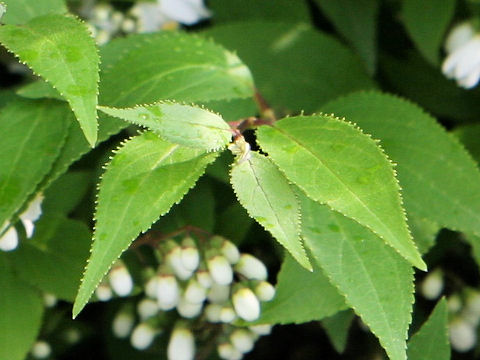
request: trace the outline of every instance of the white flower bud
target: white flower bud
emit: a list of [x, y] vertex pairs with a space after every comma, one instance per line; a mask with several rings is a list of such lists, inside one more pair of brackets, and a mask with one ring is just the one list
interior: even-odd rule
[[159, 309], [158, 305], [156, 301], [152, 299], [145, 298], [140, 301], [137, 305], [137, 311], [142, 321], [154, 316], [155, 316], [159, 313]]
[[156, 299], [157, 293], [158, 278], [159, 277], [155, 276], [151, 278], [150, 278], [145, 285], [145, 294], [150, 298]]
[[200, 284], [194, 279], [191, 279], [186, 287], [184, 295], [186, 300], [191, 303], [203, 303], [203, 302], [206, 298], [206, 296], [207, 290]]
[[158, 301], [159, 308], [162, 310], [170, 310], [174, 308], [178, 303], [180, 296], [180, 292], [177, 281], [173, 275], [159, 275], [157, 282], [157, 293], [156, 297]]
[[157, 332], [152, 326], [147, 323], [139, 323], [134, 329], [132, 333], [130, 338], [130, 342], [133, 347], [138, 350], [144, 350], [148, 348], [153, 342]]
[[259, 325], [253, 325], [248, 328], [254, 333], [260, 336], [263, 336], [268, 335], [271, 333], [272, 325], [266, 324], [263, 324]]
[[222, 308], [222, 305], [216, 304], [208, 304], [205, 308], [205, 314], [207, 321], [211, 322], [212, 323], [217, 323], [221, 321], [220, 316]]
[[260, 260], [253, 256], [249, 254], [242, 254], [239, 261], [235, 266], [235, 271], [250, 280], [266, 280], [268, 275], [267, 269], [264, 264]]
[[217, 350], [220, 358], [227, 360], [239, 360], [243, 357], [242, 353], [237, 350], [233, 345], [227, 342], [228, 343], [223, 343], [218, 345]]
[[19, 216], [24, 226], [26, 232], [27, 238], [31, 238], [33, 236], [34, 228], [34, 222], [41, 216], [42, 212], [41, 208], [41, 204], [44, 198], [43, 194], [39, 193], [31, 202], [26, 210], [22, 213]]
[[223, 303], [229, 299], [230, 293], [230, 286], [224, 285], [220, 285], [216, 283], [214, 283], [209, 290], [207, 296], [208, 300], [213, 303]]
[[193, 360], [195, 355], [195, 343], [194, 338], [192, 333], [189, 329], [181, 327], [176, 327], [173, 331], [168, 344], [167, 353], [168, 360]]
[[205, 288], [208, 289], [212, 286], [213, 280], [210, 275], [208, 271], [203, 270], [199, 270], [196, 274], [197, 281]]
[[447, 304], [449, 312], [454, 313], [455, 313], [461, 310], [462, 306], [462, 301], [459, 295], [457, 294], [452, 294], [447, 300]]
[[[11, 226], [0, 238], [0, 250], [7, 251], [11, 251], [16, 249], [18, 245], [18, 234], [14, 226]], [[1, 227], [0, 233], [4, 231], [10, 224], [7, 221], [2, 228]]]
[[252, 291], [248, 288], [241, 288], [235, 292], [232, 298], [232, 300], [235, 311], [239, 317], [247, 321], [253, 321], [258, 319], [260, 315], [260, 303], [258, 299]]
[[64, 338], [67, 343], [71, 345], [76, 344], [81, 338], [81, 332], [76, 328], [70, 328], [66, 330], [64, 334]]
[[122, 31], [126, 33], [131, 33], [135, 31], [135, 29], [136, 25], [134, 20], [129, 18], [125, 18], [122, 23], [121, 26]]
[[181, 280], [188, 280], [192, 275], [194, 271], [185, 268], [182, 260], [182, 249], [178, 246], [173, 247], [166, 256], [166, 260], [172, 269], [175, 275]]
[[223, 323], [232, 323], [236, 318], [237, 317], [235, 311], [229, 306], [225, 306], [221, 308], [220, 315], [220, 321]]
[[211, 276], [214, 281], [218, 284], [223, 285], [228, 285], [232, 283], [233, 277], [233, 273], [231, 265], [225, 257], [221, 255], [216, 255], [207, 260], [207, 265], [208, 269]]
[[109, 278], [110, 285], [113, 290], [118, 296], [123, 297], [130, 295], [133, 289], [133, 280], [129, 272], [125, 266], [121, 262], [120, 265], [115, 267], [110, 271], [108, 276]]
[[256, 338], [255, 334], [254, 334], [248, 330], [244, 329], [235, 329], [230, 336], [230, 340], [232, 344], [236, 349], [242, 353], [248, 353], [253, 349]]
[[203, 307], [203, 303], [192, 303], [185, 299], [186, 298], [181, 298], [177, 306], [177, 310], [179, 314], [183, 317], [188, 319], [196, 317], [201, 314], [202, 309]]
[[269, 283], [265, 281], [261, 281], [255, 286], [255, 290], [254, 290], [256, 295], [260, 301], [270, 301], [274, 298], [275, 294], [275, 288]]
[[424, 279], [421, 284], [421, 288], [420, 289], [422, 294], [426, 299], [430, 300], [434, 300], [438, 298], [441, 294], [444, 286], [443, 275], [440, 269], [437, 269], [427, 275]]
[[194, 271], [198, 268], [200, 261], [200, 255], [195, 243], [193, 239], [187, 237], [182, 241], [181, 258], [184, 268], [190, 271]]
[[222, 253], [232, 265], [237, 263], [239, 261], [240, 257], [240, 253], [236, 245], [231, 242], [232, 241], [226, 240], [222, 243], [221, 250]]
[[474, 314], [478, 316], [480, 316], [480, 294], [477, 290], [472, 290], [472, 291], [468, 293], [466, 301], [466, 308], [468, 309], [469, 313]]
[[49, 357], [51, 353], [51, 348], [49, 344], [47, 342], [43, 341], [36, 341], [31, 350], [31, 354], [33, 358], [40, 359], [45, 359]]
[[50, 308], [54, 307], [57, 303], [58, 301], [55, 295], [48, 293], [44, 293], [43, 296], [43, 301], [44, 305], [48, 308]]
[[450, 323], [449, 328], [450, 341], [453, 349], [459, 352], [466, 352], [474, 348], [476, 341], [476, 333], [475, 329], [469, 324], [461, 319], [457, 319]]
[[135, 323], [135, 319], [132, 313], [128, 311], [119, 311], [114, 318], [112, 324], [112, 331], [114, 335], [118, 338], [125, 338], [129, 336]]
[[107, 283], [103, 282], [98, 285], [98, 286], [95, 291], [95, 294], [99, 301], [105, 302], [111, 300], [111, 299], [113, 295], [112, 291], [110, 287]]

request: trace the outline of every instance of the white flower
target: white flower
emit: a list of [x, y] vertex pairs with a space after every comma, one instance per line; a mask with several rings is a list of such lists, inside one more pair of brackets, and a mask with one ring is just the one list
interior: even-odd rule
[[258, 299], [252, 291], [248, 288], [241, 288], [236, 291], [232, 297], [232, 301], [234, 306], [235, 311], [239, 317], [247, 321], [253, 321], [258, 319], [260, 315], [260, 303]]
[[192, 333], [189, 329], [177, 326], [172, 333], [169, 342], [167, 350], [167, 354], [168, 360], [193, 360], [195, 353], [195, 345], [194, 338]]
[[426, 299], [430, 300], [434, 300], [438, 298], [441, 294], [443, 290], [444, 284], [442, 270], [438, 269], [426, 275], [420, 286], [421, 293]]
[[163, 25], [168, 22], [168, 18], [162, 13], [160, 8], [157, 3], [149, 2], [144, 2], [140, 1], [135, 4], [130, 10], [130, 14], [137, 19], [137, 31], [140, 33], [145, 33], [154, 32], [162, 29]]
[[119, 264], [114, 266], [114, 267], [109, 273], [109, 282], [113, 290], [118, 296], [123, 297], [128, 296], [132, 292], [133, 288], [133, 280], [127, 268], [120, 262]]
[[212, 285], [213, 281], [208, 271], [204, 270], [198, 270], [196, 274], [196, 278], [197, 280], [204, 288], [209, 289]]
[[[42, 214], [41, 205], [44, 197], [40, 192], [31, 202], [28, 206], [26, 210], [19, 215], [19, 217], [25, 229], [26, 234], [28, 239], [33, 236], [34, 228], [34, 223], [40, 216]], [[0, 234], [4, 232], [0, 237], [0, 250], [7, 251], [15, 250], [18, 245], [18, 235], [17, 231], [14, 226], [9, 226], [11, 225], [7, 220], [0, 229]]]
[[274, 298], [275, 294], [275, 288], [269, 283], [265, 281], [261, 281], [256, 285], [254, 290], [256, 295], [260, 301], [266, 301], [266, 302], [270, 301]]
[[144, 350], [148, 348], [152, 344], [157, 332], [152, 326], [147, 323], [140, 323], [134, 329], [130, 338], [131, 345], [138, 350]]
[[207, 264], [208, 269], [210, 274], [212, 278], [217, 284], [224, 285], [228, 285], [232, 282], [233, 278], [233, 271], [231, 266], [228, 260], [224, 256], [220, 255], [216, 255], [208, 259]]
[[207, 291], [203, 286], [194, 279], [191, 279], [188, 284], [185, 290], [185, 295], [184, 293], [185, 298], [188, 302], [196, 304], [197, 303], [202, 303], [206, 299]]
[[203, 307], [203, 303], [192, 303], [187, 300], [188, 299], [182, 298], [181, 298], [177, 306], [177, 310], [179, 314], [183, 317], [188, 319], [196, 317], [200, 314]]
[[133, 314], [127, 311], [122, 311], [117, 313], [112, 323], [112, 331], [115, 336], [119, 338], [125, 338], [129, 336], [132, 330], [135, 320]]
[[219, 304], [223, 303], [228, 300], [230, 293], [230, 286], [226, 285], [220, 285], [216, 283], [214, 283], [210, 289], [207, 295], [208, 300], [213, 303], [219, 303]]
[[452, 294], [447, 300], [447, 305], [449, 312], [454, 313], [455, 313], [461, 310], [463, 303], [462, 305], [462, 301], [459, 295], [457, 294]]
[[33, 346], [31, 350], [32, 357], [33, 357], [37, 359], [45, 359], [49, 357], [51, 353], [51, 348], [49, 344], [47, 342], [43, 341], [37, 341]]
[[235, 266], [235, 271], [250, 280], [266, 280], [268, 275], [267, 270], [264, 264], [260, 260], [253, 256], [249, 254], [242, 254], [239, 261]]
[[44, 305], [48, 308], [52, 308], [53, 307], [57, 304], [58, 300], [56, 296], [52, 294], [48, 293], [44, 293], [43, 296], [43, 301]]
[[268, 335], [271, 333], [272, 325], [266, 324], [263, 324], [259, 325], [253, 325], [248, 328], [254, 333], [261, 336]]
[[194, 271], [198, 268], [200, 261], [200, 255], [195, 243], [193, 239], [186, 237], [182, 242], [181, 254], [181, 258], [183, 265], [187, 270]]
[[239, 261], [240, 257], [240, 253], [236, 245], [232, 243], [232, 242], [228, 240], [224, 240], [221, 247], [221, 251], [223, 255], [224, 255], [231, 264], [235, 264]]
[[225, 306], [221, 308], [220, 313], [220, 321], [223, 323], [229, 323], [233, 322], [236, 318], [236, 314], [234, 310], [229, 306]]
[[242, 353], [249, 353], [253, 348], [257, 336], [250, 331], [245, 329], [235, 329], [230, 336], [230, 340], [232, 344], [236, 349]]
[[239, 360], [243, 357], [242, 353], [237, 350], [233, 345], [227, 342], [219, 345], [218, 344], [217, 350], [220, 358], [227, 360]]
[[145, 298], [140, 301], [137, 305], [137, 311], [142, 321], [154, 316], [158, 314], [159, 310], [158, 304], [155, 300], [147, 298]]
[[95, 293], [95, 294], [99, 301], [106, 302], [104, 301], [109, 301], [112, 297], [112, 291], [110, 287], [107, 283], [102, 282], [102, 283], [98, 284], [100, 285], [96, 288]]
[[157, 292], [156, 297], [158, 301], [159, 308], [166, 311], [174, 308], [178, 304], [180, 296], [180, 292], [177, 281], [173, 275], [159, 275], [157, 282]]
[[447, 39], [445, 47], [448, 55], [442, 65], [442, 71], [448, 79], [455, 79], [458, 85], [467, 89], [475, 87], [480, 79], [480, 34], [476, 33], [472, 25], [468, 23], [463, 23], [452, 30]]
[[453, 349], [459, 352], [466, 352], [470, 350], [475, 346], [476, 342], [476, 329], [466, 322], [461, 319], [455, 319], [450, 323], [449, 328], [450, 341]]
[[204, 5], [202, 0], [158, 0], [161, 12], [166, 16], [171, 19], [176, 21], [182, 24], [188, 25], [192, 25], [210, 16], [210, 12]]
[[218, 304], [208, 304], [205, 308], [205, 314], [206, 318], [209, 322], [216, 323], [220, 322], [220, 316], [222, 308], [222, 305]]
[[188, 280], [193, 274], [193, 270], [186, 269], [182, 260], [182, 250], [180, 246], [175, 246], [170, 250], [166, 256], [166, 261], [170, 266], [177, 277], [181, 280]]

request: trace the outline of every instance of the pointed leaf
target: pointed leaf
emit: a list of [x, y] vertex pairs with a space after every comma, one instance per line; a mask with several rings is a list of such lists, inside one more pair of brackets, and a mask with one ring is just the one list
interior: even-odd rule
[[268, 127], [264, 126], [257, 130], [257, 138], [261, 147], [285, 174], [289, 180], [297, 185], [311, 198], [325, 204], [371, 229], [414, 265], [422, 269], [426, 267], [413, 242], [407, 226], [399, 192], [399, 187], [391, 164], [385, 155], [372, 139], [351, 124], [329, 116], [318, 115], [309, 117], [301, 116], [283, 119]]
[[330, 340], [336, 351], [340, 354], [344, 352], [347, 344], [349, 330], [355, 315], [352, 310], [344, 310], [346, 311], [341, 311], [332, 316], [323, 319], [321, 323], [327, 334]]
[[419, 3], [418, 0], [403, 0], [403, 10], [402, 19], [408, 33], [419, 50], [426, 59], [433, 64], [437, 66], [439, 58], [441, 45], [445, 35], [445, 32], [451, 21], [455, 13], [456, 0], [423, 0]]
[[25, 0], [1, 0], [6, 5], [7, 9], [5, 15], [1, 18], [1, 22], [5, 24], [23, 24], [36, 17], [52, 13], [62, 14], [68, 12], [65, 4], [65, 0], [43, 0], [39, 1]]
[[380, 3], [379, 0], [316, 0], [316, 2], [338, 31], [353, 47], [363, 60], [370, 73], [374, 73], [376, 64], [377, 50], [376, 38], [377, 18]]
[[403, 99], [390, 95], [372, 92], [368, 93], [356, 93], [323, 106], [324, 111], [333, 112], [340, 116], [345, 116], [376, 138], [381, 140], [381, 144], [391, 159], [398, 164], [396, 169], [402, 186], [405, 205], [407, 212], [450, 229], [480, 234], [480, 172], [477, 165], [466, 151], [452, 135], [447, 133], [434, 119], [417, 106]]
[[17, 212], [34, 192], [37, 186], [48, 173], [58, 156], [66, 137], [68, 124], [66, 118], [70, 111], [66, 105], [55, 101], [47, 100], [43, 101], [26, 100], [18, 98], [3, 107], [0, 113], [0, 134], [6, 134], [2, 140], [2, 148], [0, 152], [0, 227]]
[[231, 173], [231, 183], [239, 201], [249, 214], [276, 238], [292, 255], [300, 264], [308, 270], [312, 269], [300, 237], [300, 228], [299, 205], [294, 193], [285, 177], [271, 161], [263, 155], [251, 151], [251, 158], [240, 163], [234, 164]]
[[[106, 56], [111, 65], [103, 71], [100, 89], [100, 101], [101, 105], [120, 106], [131, 106], [142, 103], [152, 103], [156, 101], [168, 99], [181, 101], [196, 102], [236, 98], [244, 98], [253, 96], [253, 81], [249, 70], [234, 53], [228, 51], [212, 42], [190, 34], [171, 32], [161, 32], [161, 33], [133, 36], [113, 42]], [[123, 50], [112, 56], [115, 50]]]
[[150, 105], [139, 105], [133, 108], [113, 108], [100, 106], [99, 109], [107, 114], [148, 128], [167, 141], [190, 147], [201, 148], [205, 150], [217, 150], [223, 147], [231, 140], [232, 134], [229, 126], [219, 115], [204, 109], [197, 107], [168, 102], [161, 102]]
[[56, 88], [68, 101], [80, 124], [85, 136], [92, 147], [96, 144], [97, 136], [97, 128], [96, 111], [99, 75], [99, 58], [94, 41], [85, 25], [75, 18], [58, 15], [45, 15], [34, 19], [22, 26], [8, 25], [0, 27], [0, 42], [10, 51]]
[[408, 347], [407, 352], [409, 360], [449, 360], [451, 351], [449, 343], [448, 332], [448, 310], [446, 301], [443, 297], [438, 303], [430, 316], [419, 331], [412, 336], [408, 343]]
[[88, 257], [91, 240], [91, 233], [88, 227], [80, 221], [68, 219], [59, 215], [43, 215], [36, 225], [33, 238], [22, 242], [17, 250], [11, 253], [9, 258], [14, 266], [19, 277], [45, 292], [53, 294], [57, 297], [70, 302], [74, 300], [80, 281], [85, 262]]
[[73, 313], [75, 317], [86, 304], [92, 293], [112, 264], [141, 232], [145, 231], [162, 215], [169, 211], [172, 205], [180, 201], [186, 193], [203, 173], [207, 165], [215, 159], [216, 154], [185, 147], [163, 141], [150, 131], [128, 141], [116, 154], [112, 161], [108, 166], [101, 182], [96, 213], [96, 224], [91, 254], [74, 306]]
[[346, 301], [362, 319], [379, 339], [391, 360], [406, 360], [406, 341], [408, 328], [411, 321], [411, 313], [414, 300], [413, 271], [409, 264], [392, 249], [371, 232], [357, 223], [304, 196], [300, 196], [302, 207], [302, 230], [306, 245], [319, 265], [325, 272], [330, 280], [345, 297]]
[[0, 359], [5, 360], [21, 360], [25, 359], [35, 340], [40, 329], [43, 310], [43, 302], [37, 291], [17, 278], [8, 265], [6, 254], [0, 252], [0, 355]]
[[312, 272], [306, 270], [302, 267], [287, 253], [277, 280], [276, 293], [274, 300], [262, 304], [261, 318], [256, 323], [280, 324], [297, 323], [302, 323], [322, 319], [346, 308], [345, 301], [343, 297], [329, 281], [320, 268], [314, 264], [314, 271]]

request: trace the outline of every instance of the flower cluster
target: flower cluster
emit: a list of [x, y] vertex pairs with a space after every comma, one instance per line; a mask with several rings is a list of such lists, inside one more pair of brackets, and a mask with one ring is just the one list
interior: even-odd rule
[[[135, 305], [127, 304], [117, 314], [113, 320], [112, 327], [113, 333], [120, 338], [130, 338], [131, 345], [138, 350], [145, 350], [152, 345], [156, 337], [169, 332], [165, 330], [172, 328], [167, 353], [169, 360], [193, 359], [196, 351], [195, 333], [200, 333], [206, 329], [217, 331], [216, 341], [218, 354], [223, 359], [241, 359], [245, 353], [251, 351], [258, 337], [269, 333], [271, 327], [267, 325], [256, 325], [248, 327], [237, 326], [240, 320], [249, 322], [259, 319], [261, 311], [261, 302], [273, 300], [275, 289], [267, 280], [267, 269], [259, 259], [249, 254], [241, 254], [236, 246], [228, 240], [218, 235], [204, 241], [199, 241], [190, 236], [179, 239], [170, 239], [162, 242], [155, 250], [159, 265], [157, 269], [149, 268], [144, 272], [144, 295], [139, 298]], [[132, 292], [134, 285], [126, 267], [120, 261], [112, 269], [96, 291], [97, 298], [104, 301], [109, 300], [113, 295], [126, 296]], [[172, 319], [171, 313], [178, 315]]]
[[[34, 222], [39, 218], [42, 213], [41, 204], [43, 200], [43, 194], [38, 194], [31, 202], [28, 206], [26, 210], [19, 215], [19, 217], [24, 227], [27, 238], [32, 238], [34, 231]], [[7, 251], [11, 251], [17, 248], [19, 240], [18, 233], [14, 225], [7, 221], [0, 228], [0, 250]]]
[[[460, 292], [454, 293], [449, 296], [447, 301], [449, 313], [449, 335], [452, 348], [458, 352], [467, 352], [473, 349], [477, 343], [477, 333], [480, 322], [480, 291], [470, 288], [465, 288]], [[428, 300], [436, 300], [442, 295], [444, 287], [444, 276], [441, 269], [436, 269], [428, 274], [423, 280], [420, 286], [420, 294]]]
[[458, 85], [468, 89], [475, 87], [480, 79], [480, 35], [476, 30], [474, 22], [465, 22], [453, 28], [446, 39], [445, 48], [447, 56], [442, 65], [442, 71], [448, 78], [456, 80]]
[[86, 8], [80, 11], [87, 20], [87, 22], [94, 37], [99, 45], [104, 44], [114, 37], [123, 33], [147, 33], [161, 30], [177, 28], [179, 24], [192, 25], [210, 16], [210, 12], [204, 5], [202, 0], [157, 0], [156, 2], [146, 1], [138, 1], [126, 14], [117, 10], [109, 4], [98, 4], [92, 7]]

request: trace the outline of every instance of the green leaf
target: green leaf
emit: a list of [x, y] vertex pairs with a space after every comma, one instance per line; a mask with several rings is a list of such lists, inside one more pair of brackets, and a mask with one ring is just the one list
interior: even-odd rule
[[[451, 229], [480, 234], [480, 173], [476, 163], [452, 135], [448, 133], [430, 116], [417, 106], [405, 100], [390, 95], [373, 92], [369, 93], [356, 93], [323, 106], [324, 111], [333, 112], [340, 116], [345, 116], [376, 138], [381, 140], [382, 146], [392, 160], [398, 164], [397, 168], [398, 178], [402, 186], [405, 205], [407, 212]], [[455, 174], [447, 177], [446, 174]]]
[[34, 82], [30, 83], [19, 88], [16, 92], [20, 96], [32, 99], [50, 98], [60, 100], [65, 100], [60, 94], [51, 84], [43, 80], [39, 80]]
[[25, 0], [1, 0], [7, 6], [7, 10], [5, 14], [1, 19], [1, 22], [5, 24], [24, 24], [36, 17], [52, 13], [62, 14], [67, 12], [66, 4], [64, 0], [43, 0], [39, 1]]
[[382, 151], [373, 140], [351, 124], [333, 117], [323, 115], [290, 117], [279, 121], [272, 126], [262, 126], [257, 131], [257, 140], [262, 148], [290, 181], [299, 186], [310, 198], [322, 203], [367, 227], [377, 234], [409, 261], [420, 269], [427, 268], [417, 250], [409, 232], [401, 202], [398, 183], [395, 177], [392, 165]]
[[[193, 35], [174, 32], [161, 32], [153, 34], [132, 36], [111, 45], [112, 51], [107, 51], [107, 60], [112, 64], [103, 72], [100, 87], [100, 103], [104, 105], [124, 107], [144, 103], [150, 103], [167, 99], [190, 102], [197, 102], [236, 98], [244, 98], [253, 96], [253, 81], [249, 70], [234, 53], [228, 51], [212, 42]], [[119, 57], [111, 54], [115, 50], [123, 49], [123, 56]]]
[[248, 214], [245, 209], [239, 203], [235, 201], [222, 212], [217, 215], [217, 219], [215, 233], [223, 236], [229, 239], [237, 245], [242, 243], [250, 229], [253, 223], [253, 219]]
[[213, 22], [229, 22], [243, 20], [274, 20], [290, 22], [309, 21], [310, 17], [309, 10], [306, 1], [300, 0], [281, 0], [269, 1], [247, 0], [231, 0], [227, 1], [221, 0], [210, 0], [208, 4], [213, 13]]
[[80, 221], [68, 219], [60, 215], [43, 215], [36, 225], [33, 238], [22, 242], [17, 250], [9, 254], [9, 259], [15, 267], [16, 272], [20, 278], [45, 292], [53, 294], [59, 298], [68, 301], [74, 300], [80, 281], [85, 262], [88, 257], [91, 240], [91, 233], [88, 227]]
[[302, 323], [314, 320], [320, 320], [337, 312], [346, 308], [345, 301], [343, 297], [329, 281], [322, 271], [314, 263], [314, 271], [312, 272], [306, 270], [302, 267], [287, 253], [278, 277], [275, 297], [272, 301], [262, 304], [261, 318], [256, 323], [280, 324], [297, 323]]
[[200, 148], [208, 151], [217, 150], [224, 147], [232, 139], [232, 133], [229, 125], [219, 115], [204, 109], [198, 107], [185, 105], [169, 102], [160, 102], [149, 105], [139, 105], [133, 108], [113, 108], [100, 106], [99, 109], [107, 114], [148, 128], [161, 137], [170, 142], [190, 147]]
[[77, 118], [88, 142], [93, 148], [97, 139], [97, 128], [96, 111], [99, 75], [99, 58], [94, 41], [85, 25], [76, 18], [57, 15], [46, 15], [34, 19], [24, 25], [19, 26], [13, 25], [7, 25], [0, 27], [0, 42], [10, 51], [16, 55], [39, 75], [49, 82], [66, 98]]
[[374, 82], [368, 77], [359, 58], [351, 51], [334, 38], [318, 31], [306, 24], [297, 24], [279, 23], [264, 21], [250, 21], [232, 24], [219, 25], [211, 28], [205, 32], [205, 36], [210, 36], [220, 43], [233, 50], [237, 50], [239, 55], [252, 71], [254, 76], [257, 87], [267, 102], [278, 110], [285, 113], [296, 112], [300, 110], [311, 112], [315, 111], [318, 105], [342, 95], [357, 90], [375, 88]]
[[86, 304], [92, 293], [112, 264], [139, 234], [148, 230], [152, 223], [168, 211], [172, 205], [180, 201], [186, 193], [203, 173], [207, 165], [214, 160], [217, 154], [204, 152], [163, 141], [150, 131], [127, 141], [124, 146], [118, 150], [114, 158], [108, 166], [101, 182], [95, 218], [96, 222], [92, 251], [73, 309], [73, 315], [76, 316]]
[[416, 244], [421, 254], [427, 253], [431, 247], [435, 244], [436, 236], [442, 227], [436, 223], [429, 220], [409, 215], [408, 220], [409, 227]]
[[28, 285], [16, 277], [8, 265], [5, 254], [0, 254], [0, 355], [0, 359], [11, 360], [23, 360], [33, 345], [38, 333], [40, 329], [43, 310], [43, 303], [38, 293]]
[[438, 64], [440, 49], [446, 31], [454, 15], [456, 0], [424, 0], [420, 2], [416, 0], [403, 0], [402, 18], [406, 29], [416, 46], [425, 58], [434, 65]]
[[406, 360], [406, 341], [408, 328], [411, 321], [411, 313], [414, 300], [413, 271], [409, 264], [390, 247], [385, 244], [371, 232], [357, 223], [304, 196], [300, 196], [302, 207], [302, 232], [306, 245], [311, 251], [315, 260], [324, 271], [330, 280], [345, 297], [346, 301], [362, 319], [379, 339], [391, 360]]
[[408, 342], [407, 356], [409, 360], [450, 360], [450, 348], [448, 336], [448, 310], [446, 301], [443, 297], [438, 303], [430, 316], [419, 331], [412, 336]]
[[[408, 53], [405, 57], [395, 57], [383, 56], [382, 61], [380, 62], [382, 74], [395, 92], [407, 97], [436, 116], [441, 117], [447, 117], [456, 121], [477, 121], [480, 110], [480, 86], [473, 89], [464, 89], [458, 86], [455, 81], [447, 79], [439, 70], [428, 63], [420, 56], [416, 53]], [[432, 89], [437, 89], [437, 91], [432, 91]]]
[[316, 2], [338, 31], [354, 48], [363, 60], [369, 72], [369, 73], [374, 74], [376, 63], [377, 47], [376, 38], [377, 18], [380, 2], [377, 0], [316, 0]]
[[327, 334], [330, 340], [336, 351], [340, 354], [344, 352], [347, 344], [349, 330], [352, 322], [355, 316], [353, 310], [344, 310], [346, 311], [341, 311], [327, 318], [323, 319], [321, 323]]
[[304, 268], [311, 271], [312, 269], [300, 237], [300, 228], [299, 205], [295, 195], [286, 178], [268, 158], [256, 152], [251, 152], [248, 159], [235, 163], [231, 171], [231, 183], [239, 201], [251, 216], [277, 239]]
[[63, 104], [52, 100], [40, 101], [26, 100], [18, 98], [6, 105], [0, 113], [0, 133], [9, 135], [2, 138], [2, 149], [0, 153], [0, 225], [10, 219], [24, 204], [34, 192], [41, 181], [49, 172], [61, 149], [65, 139], [68, 124], [65, 119], [70, 110]]
[[64, 214], [67, 214], [73, 210], [84, 197], [92, 184], [92, 174], [88, 171], [73, 171], [65, 174], [57, 179], [44, 193], [45, 198], [42, 203], [42, 213], [52, 213], [56, 212]]
[[463, 145], [469, 152], [478, 164], [480, 161], [480, 144], [478, 140], [480, 136], [480, 124], [469, 124], [457, 127], [453, 132], [453, 135], [456, 136]]

